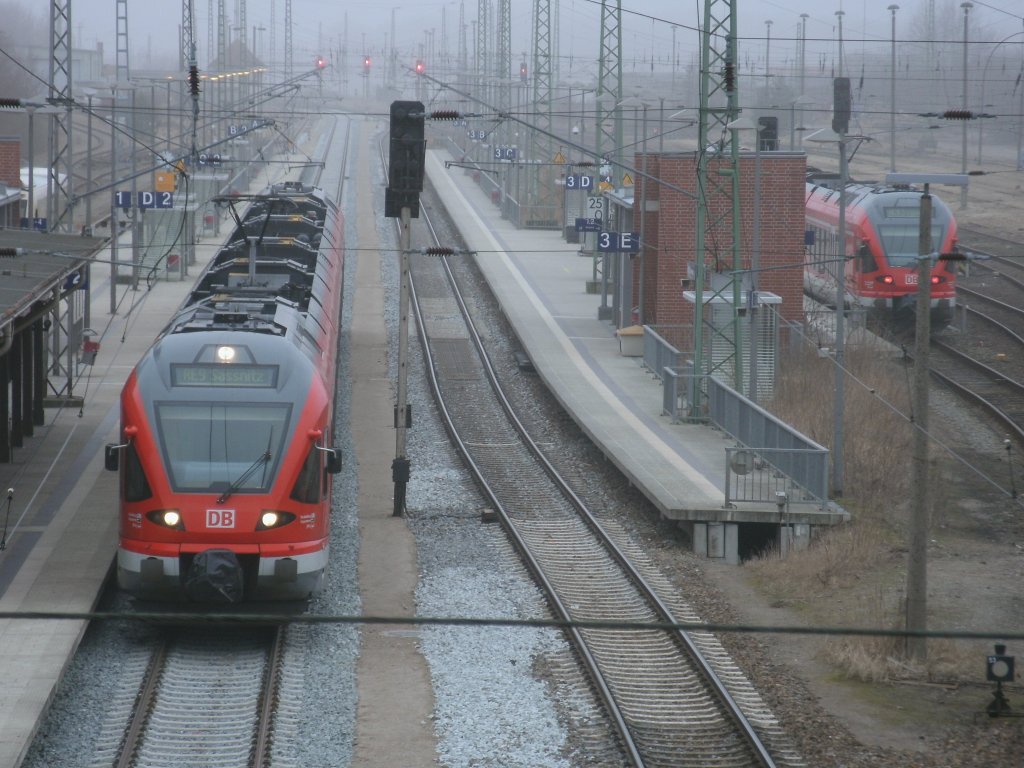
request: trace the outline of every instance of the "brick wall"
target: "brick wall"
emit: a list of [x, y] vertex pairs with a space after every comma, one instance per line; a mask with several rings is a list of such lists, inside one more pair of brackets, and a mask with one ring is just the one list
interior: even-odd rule
[[20, 152], [20, 141], [16, 138], [0, 137], [0, 182], [10, 187], [21, 189], [20, 172], [21, 161]]
[[[692, 304], [683, 299], [681, 281], [687, 277], [687, 264], [696, 263], [696, 220], [697, 158], [695, 153], [669, 153], [647, 157], [647, 172], [673, 186], [688, 192], [690, 196], [641, 178], [636, 193], [634, 204], [638, 217], [643, 184], [648, 183], [646, 194], [648, 212], [644, 227], [644, 293], [645, 319], [648, 324], [665, 325], [692, 324]], [[803, 320], [802, 265], [804, 250], [804, 207], [806, 158], [804, 154], [763, 152], [760, 156], [760, 264], [759, 289], [777, 294], [783, 299], [779, 312], [787, 320]], [[705, 269], [709, 282], [711, 273], [732, 271], [732, 221], [729, 198], [709, 199], [709, 222], [724, 214], [714, 227], [724, 235], [716, 239], [710, 231], [706, 237]], [[740, 158], [741, 268], [750, 267], [753, 241], [755, 158], [753, 153], [743, 153]], [[638, 265], [634, 259], [634, 284], [639, 291]], [[643, 165], [638, 156], [635, 168]]]

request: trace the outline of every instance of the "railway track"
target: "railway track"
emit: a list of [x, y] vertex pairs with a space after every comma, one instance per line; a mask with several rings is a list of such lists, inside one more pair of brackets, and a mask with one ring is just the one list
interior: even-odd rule
[[1002, 431], [1024, 444], [1024, 360], [1024, 311], [1020, 307], [1024, 289], [1024, 263], [1011, 255], [1019, 252], [1019, 245], [1005, 239], [965, 230], [973, 243], [985, 245], [987, 251], [967, 247], [986, 258], [973, 261], [967, 274], [960, 276], [957, 285], [960, 323], [948, 332], [933, 337], [929, 363], [933, 375], [964, 399], [983, 408]]
[[284, 627], [236, 628], [221, 626], [167, 630], [157, 642], [132, 705], [129, 721], [113, 764], [121, 768], [137, 766], [248, 766], [259, 768], [270, 765], [270, 748], [284, 647]]
[[[502, 389], [468, 307], [478, 302], [461, 294], [453, 268], [446, 259], [415, 258], [411, 293], [428, 373], [445, 424], [529, 570], [544, 591], [554, 614], [564, 621], [699, 623], [699, 617], [644, 560], [644, 555], [607, 521], [602, 523], [563, 478], [528, 433]], [[803, 765], [768, 708], [712, 634], [655, 630], [638, 631], [609, 628], [575, 628], [566, 631], [621, 748], [618, 759], [635, 766], [748, 766]], [[423, 204], [420, 219], [429, 226], [429, 204]]]

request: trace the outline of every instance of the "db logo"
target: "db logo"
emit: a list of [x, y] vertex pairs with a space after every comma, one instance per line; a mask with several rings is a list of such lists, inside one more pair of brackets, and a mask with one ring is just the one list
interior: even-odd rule
[[235, 527], [235, 510], [231, 509], [208, 509], [206, 513], [206, 528], [231, 528]]

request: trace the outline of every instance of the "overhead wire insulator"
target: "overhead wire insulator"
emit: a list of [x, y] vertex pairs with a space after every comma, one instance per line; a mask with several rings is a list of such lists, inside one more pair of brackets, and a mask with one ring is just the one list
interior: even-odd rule
[[455, 251], [453, 248], [441, 246], [435, 246], [422, 249], [423, 254], [428, 256], [443, 257], [455, 255]]
[[974, 118], [974, 114], [971, 110], [961, 109], [951, 109], [945, 111], [942, 115], [942, 119], [953, 120], [969, 120]]
[[0, 98], [0, 108], [4, 108], [8, 109], [15, 108], [20, 108], [22, 105], [21, 100], [17, 98]]
[[197, 65], [191, 65], [189, 68], [188, 79], [189, 87], [189, 91], [192, 96], [199, 96], [200, 92], [200, 78]]
[[429, 115], [429, 119], [442, 121], [447, 120], [456, 120], [460, 118], [460, 113], [456, 110], [434, 110]]

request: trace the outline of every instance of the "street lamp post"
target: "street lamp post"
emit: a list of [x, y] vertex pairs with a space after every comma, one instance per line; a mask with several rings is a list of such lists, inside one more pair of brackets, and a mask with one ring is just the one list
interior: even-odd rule
[[[807, 21], [809, 14], [805, 13], [801, 13], [800, 17], [802, 21], [800, 60], [800, 90], [801, 98], [804, 98], [805, 94], [806, 48]], [[803, 134], [801, 131], [800, 138], [800, 146], [802, 149], [803, 143]], [[801, 127], [803, 127], [803, 117], [801, 113]]]
[[[844, 434], [843, 423], [845, 392], [845, 311], [846, 289], [845, 283], [846, 237], [846, 217], [847, 197], [846, 188], [849, 180], [846, 148], [847, 136], [845, 125], [838, 125], [841, 130], [837, 133], [826, 129], [811, 135], [807, 141], [838, 144], [840, 178], [839, 182], [837, 252], [834, 257], [833, 272], [836, 284], [835, 291], [835, 352], [836, 372], [833, 408], [834, 428], [832, 458], [832, 494], [837, 497], [842, 495], [844, 480]], [[833, 125], [837, 126], [837, 122], [833, 119]]]
[[898, 4], [892, 4], [887, 7], [891, 14], [891, 57], [890, 80], [890, 172], [896, 172], [896, 153], [895, 149], [896, 133], [895, 123], [896, 107], [895, 87], [896, 75], [896, 11], [900, 9]]
[[[962, 106], [966, 113], [968, 96], [967, 91], [968, 37], [968, 19], [969, 11], [973, 6], [973, 2], [963, 2], [959, 5], [964, 11], [963, 28]], [[965, 119], [962, 123], [962, 151], [961, 174], [967, 174], [967, 122]], [[967, 209], [967, 185], [961, 187], [961, 209]]]

